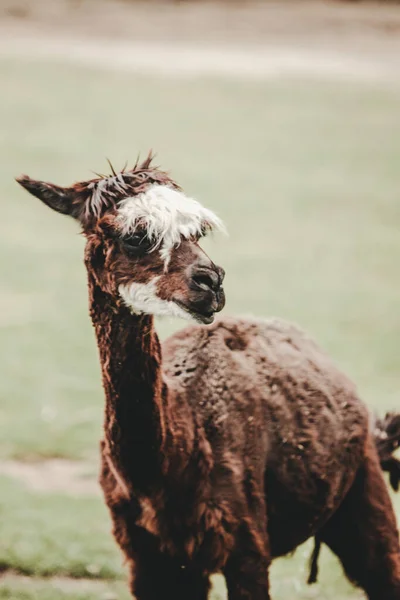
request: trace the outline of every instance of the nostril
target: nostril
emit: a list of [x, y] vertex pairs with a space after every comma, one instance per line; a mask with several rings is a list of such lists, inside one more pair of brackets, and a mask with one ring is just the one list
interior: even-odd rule
[[213, 289], [216, 287], [215, 282], [211, 276], [211, 275], [206, 274], [204, 273], [200, 273], [202, 274], [193, 275], [192, 277], [192, 281], [198, 286], [203, 289]]

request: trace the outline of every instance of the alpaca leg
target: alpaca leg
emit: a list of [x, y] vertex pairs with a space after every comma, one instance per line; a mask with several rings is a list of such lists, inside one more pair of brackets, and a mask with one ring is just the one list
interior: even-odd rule
[[364, 589], [369, 600], [400, 600], [400, 549], [395, 517], [386, 485], [382, 475], [375, 449], [370, 446], [365, 461], [345, 499], [337, 511], [319, 533], [321, 538], [339, 558], [349, 579]]
[[259, 533], [252, 531], [247, 526], [242, 528], [237, 537], [235, 546], [227, 562], [223, 571], [226, 581], [228, 593], [228, 600], [270, 600], [269, 589], [269, 580], [268, 571], [270, 560], [265, 549], [266, 544], [261, 543]]
[[157, 556], [147, 557], [145, 562], [136, 562], [131, 581], [131, 591], [136, 600], [207, 600], [209, 595], [210, 585], [209, 578], [204, 576], [200, 573], [191, 571], [189, 567], [185, 568], [178, 566], [161, 554]]
[[192, 567], [183, 565], [177, 559], [159, 551], [158, 542], [156, 538], [140, 527], [132, 527], [130, 531], [131, 563], [131, 591], [136, 600], [207, 600], [210, 587], [209, 577], [204, 575], [201, 571], [193, 569]]

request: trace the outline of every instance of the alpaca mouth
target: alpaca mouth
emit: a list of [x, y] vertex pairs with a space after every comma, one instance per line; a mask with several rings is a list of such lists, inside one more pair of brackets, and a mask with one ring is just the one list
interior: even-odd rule
[[210, 310], [208, 311], [200, 311], [193, 308], [175, 299], [175, 303], [187, 313], [196, 321], [202, 324], [206, 324], [207, 325], [213, 323], [214, 319], [215, 311]]

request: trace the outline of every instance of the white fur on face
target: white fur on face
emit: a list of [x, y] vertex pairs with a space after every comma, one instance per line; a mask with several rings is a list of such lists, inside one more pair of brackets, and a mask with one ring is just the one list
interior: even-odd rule
[[223, 222], [211, 211], [203, 207], [200, 203], [177, 190], [165, 185], [154, 184], [146, 191], [133, 197], [126, 198], [119, 203], [117, 220], [120, 225], [123, 235], [134, 233], [139, 227], [145, 230], [149, 239], [154, 243], [154, 248], [159, 248], [164, 262], [168, 264], [170, 253], [173, 247], [179, 245], [182, 238], [188, 238], [204, 235], [204, 230], [224, 230]]
[[164, 300], [158, 297], [157, 292], [157, 282], [160, 277], [155, 277], [148, 283], [134, 283], [119, 286], [119, 292], [126, 305], [133, 313], [140, 314], [144, 313], [156, 316], [173, 316], [189, 320], [193, 319], [189, 313], [180, 307], [173, 301]]

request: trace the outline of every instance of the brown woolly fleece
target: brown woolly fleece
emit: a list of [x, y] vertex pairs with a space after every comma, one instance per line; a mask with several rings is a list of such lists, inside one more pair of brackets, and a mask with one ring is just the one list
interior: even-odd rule
[[[129, 382], [128, 414], [118, 414], [120, 443], [126, 433], [130, 447], [109, 456], [105, 448], [112, 446], [113, 437], [103, 444], [103, 469], [101, 481], [114, 522], [114, 535], [124, 551], [132, 570], [132, 592], [139, 598], [161, 598], [167, 589], [173, 598], [207, 598], [208, 575], [221, 570], [226, 578], [230, 598], [268, 598], [268, 566], [273, 558], [290, 552], [315, 533], [338, 555], [349, 578], [363, 588], [372, 600], [400, 599], [400, 557], [396, 524], [369, 424], [369, 414], [357, 396], [353, 384], [337, 370], [326, 355], [301, 330], [280, 320], [221, 319], [209, 328], [199, 326], [189, 327], [167, 340], [163, 348], [163, 370], [160, 399], [153, 424], [146, 428], [143, 413], [147, 406], [141, 389], [137, 395], [138, 405], [132, 407], [133, 381]], [[150, 317], [137, 318], [127, 315], [133, 339], [144, 339], [160, 351]], [[131, 364], [137, 363], [143, 351], [135, 347]], [[124, 481], [120, 483], [110, 464], [115, 464]], [[152, 360], [154, 382], [159, 367]], [[165, 430], [155, 427], [161, 420]], [[137, 433], [133, 423], [141, 423]], [[132, 489], [126, 489], [126, 482], [131, 482]], [[122, 330], [130, 330], [127, 321]], [[112, 348], [108, 359], [116, 353]]]
[[[196, 240], [185, 240], [171, 257], [169, 279], [156, 253], [133, 259], [123, 250], [114, 219], [117, 199], [135, 193], [135, 187], [167, 179], [147, 164], [122, 175], [115, 190], [116, 175], [106, 182], [104, 202], [96, 201], [93, 212], [89, 191], [100, 180], [63, 188], [22, 177], [19, 183], [54, 209], [78, 219], [88, 240], [85, 255], [89, 285], [90, 312], [98, 343], [106, 400], [102, 458], [101, 483], [112, 518], [114, 535], [129, 566], [131, 591], [138, 600], [207, 600], [210, 574], [221, 571], [226, 578], [229, 600], [269, 600], [268, 569], [273, 558], [289, 553], [311, 536], [328, 545], [341, 561], [348, 578], [363, 589], [370, 600], [400, 600], [400, 551], [396, 521], [380, 466], [393, 471], [392, 447], [378, 454], [376, 434], [368, 411], [357, 395], [354, 385], [337, 369], [326, 354], [301, 329], [280, 320], [222, 318], [209, 327], [189, 326], [160, 345], [151, 315], [133, 315], [118, 297], [118, 284], [131, 280], [145, 282], [155, 273], [164, 278], [158, 292], [168, 301], [177, 288], [191, 306], [207, 306], [205, 295], [194, 297], [182, 275], [195, 260], [205, 261]], [[206, 269], [221, 272], [210, 261]], [[383, 424], [384, 435], [391, 424]]]

